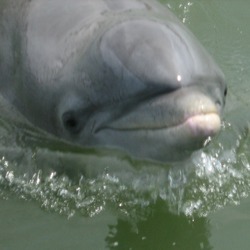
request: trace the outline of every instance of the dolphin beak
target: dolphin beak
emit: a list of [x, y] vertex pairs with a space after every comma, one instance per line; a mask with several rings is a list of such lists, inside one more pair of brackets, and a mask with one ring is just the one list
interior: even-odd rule
[[107, 128], [124, 132], [144, 130], [150, 131], [153, 133], [154, 131], [163, 129], [170, 130], [178, 127], [184, 129], [186, 136], [203, 139], [204, 137], [213, 136], [219, 132], [221, 124], [220, 113], [220, 108], [218, 108], [213, 100], [201, 92], [192, 90], [191, 88], [182, 88], [172, 93], [164, 94], [145, 100], [131, 108], [121, 116], [118, 117], [104, 125], [101, 129]]
[[195, 138], [196, 137], [203, 137], [205, 138], [210, 136], [214, 136], [219, 132], [221, 125], [221, 121], [220, 116], [216, 113], [210, 113], [206, 114], [196, 115], [187, 119], [183, 124], [185, 126], [188, 128], [189, 128], [191, 136]]

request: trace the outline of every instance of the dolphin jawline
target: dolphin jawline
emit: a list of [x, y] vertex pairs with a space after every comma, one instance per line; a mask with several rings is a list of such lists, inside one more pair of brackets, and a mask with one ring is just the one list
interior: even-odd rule
[[[125, 105], [129, 106], [125, 111], [125, 107], [118, 108], [120, 115], [111, 115], [111, 118], [102, 123], [100, 123], [94, 131], [94, 133], [99, 133], [104, 130], [113, 130], [119, 132], [146, 131], [151, 132], [163, 130], [169, 130], [184, 129], [188, 132], [188, 136], [198, 139], [204, 140], [204, 137], [215, 136], [219, 131], [221, 126], [220, 111], [212, 99], [200, 92], [191, 94], [187, 91], [186, 96], [186, 101], [179, 107], [175, 107], [170, 111], [166, 109], [168, 103], [165, 103], [167, 99], [166, 94], [169, 98], [172, 95], [176, 103], [179, 103], [177, 98], [183, 98], [183, 96], [175, 97], [178, 96], [178, 92], [186, 91], [183, 87], [183, 89], [174, 91], [175, 93], [155, 94], [150, 97], [145, 98], [138, 103], [126, 104]], [[178, 119], [171, 117], [171, 112], [180, 113]], [[153, 115], [156, 111], [162, 109], [162, 110], [158, 117]], [[141, 113], [145, 114], [141, 118], [139, 117]], [[118, 113], [117, 110], [114, 112]]]

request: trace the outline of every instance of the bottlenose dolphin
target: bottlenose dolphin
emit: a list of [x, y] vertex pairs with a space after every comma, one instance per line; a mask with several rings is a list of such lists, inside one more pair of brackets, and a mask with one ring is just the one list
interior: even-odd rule
[[221, 125], [221, 114], [225, 103], [226, 87], [223, 73], [208, 53], [186, 27], [164, 6], [153, 0], [77, 0], [69, 1], [63, 0], [2, 0], [0, 6], [0, 93], [25, 116], [33, 124], [67, 141], [87, 147], [105, 147], [122, 149], [137, 158], [165, 161], [180, 160], [194, 150], [201, 148], [208, 138], [217, 134]]

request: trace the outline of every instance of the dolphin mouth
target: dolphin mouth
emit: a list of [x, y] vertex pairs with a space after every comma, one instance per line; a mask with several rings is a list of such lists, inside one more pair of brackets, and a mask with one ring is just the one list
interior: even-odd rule
[[121, 116], [112, 119], [98, 130], [98, 131], [107, 129], [122, 133], [136, 132], [143, 131], [147, 133], [147, 137], [153, 136], [154, 132], [159, 131], [165, 131], [163, 134], [166, 135], [166, 131], [172, 131], [169, 133], [180, 132], [184, 138], [199, 140], [199, 139], [203, 140], [210, 136], [213, 137], [219, 132], [221, 125], [220, 110], [216, 104], [211, 98], [199, 91], [187, 91], [182, 89], [176, 91], [176, 93], [165, 94], [157, 96], [151, 99], [150, 98], [140, 104], [133, 109], [129, 109], [126, 113]]
[[154, 160], [162, 162], [169, 161], [178, 161], [189, 157], [191, 153], [203, 147], [210, 137], [214, 137], [219, 131], [221, 126], [221, 112], [223, 107], [223, 103], [220, 105], [218, 100], [206, 94], [205, 91], [195, 88], [181, 88], [173, 92], [157, 95], [153, 97], [146, 98], [126, 108], [116, 107], [109, 113], [103, 113], [102, 120], [100, 124], [92, 123], [93, 132], [92, 135], [94, 139], [90, 141], [93, 145], [106, 146], [113, 148], [119, 148], [126, 151], [139, 158]]
[[185, 127], [190, 130], [189, 134], [191, 135], [191, 134], [195, 136], [212, 136], [216, 134], [217, 134], [220, 129], [221, 125], [221, 120], [219, 114], [214, 112], [210, 112], [212, 113], [206, 113], [198, 114], [188, 117], [187, 119], [180, 123], [175, 125], [167, 126], [161, 125], [163, 126], [148, 126], [148, 128], [146, 124], [142, 127], [126, 127], [110, 126], [106, 126], [102, 129], [106, 129], [104, 128], [120, 131], [125, 131], [129, 132], [140, 130], [150, 131], [167, 129], [171, 129]]
[[147, 135], [148, 139], [156, 133], [162, 133], [162, 139], [166, 139], [164, 137], [165, 134], [173, 134], [175, 133], [178, 138], [181, 134], [182, 140], [186, 140], [187, 145], [187, 140], [191, 143], [195, 141], [197, 142], [200, 141], [203, 143], [206, 139], [210, 137], [214, 137], [220, 131], [221, 125], [221, 119], [218, 113], [210, 112], [212, 113], [208, 113], [198, 114], [191, 116], [184, 121], [178, 124], [169, 126], [149, 126], [137, 127], [128, 127], [122, 126], [124, 127], [112, 126], [106, 126], [104, 129], [112, 130], [120, 133], [124, 133], [128, 135], [129, 133], [134, 134], [134, 132], [139, 131], [143, 133], [141, 134]]

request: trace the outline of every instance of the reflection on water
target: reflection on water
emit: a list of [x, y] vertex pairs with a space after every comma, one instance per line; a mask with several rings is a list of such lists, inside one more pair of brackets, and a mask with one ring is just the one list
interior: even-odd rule
[[153, 211], [148, 215], [147, 220], [141, 221], [134, 227], [127, 221], [119, 219], [116, 225], [109, 226], [109, 234], [106, 239], [109, 249], [143, 249], [147, 250], [156, 249], [180, 249], [193, 250], [204, 249], [208, 250], [213, 249], [209, 243], [210, 232], [209, 223], [206, 218], [199, 218], [193, 221], [184, 216], [179, 216], [171, 214], [166, 211], [161, 211]]
[[39, 209], [34, 203], [21, 200], [12, 199], [0, 203], [1, 218], [0, 237], [0, 242], [3, 249], [14, 250], [18, 249], [33, 250], [78, 249], [101, 249], [121, 249], [150, 250], [154, 249], [161, 250], [169, 249], [188, 250], [209, 250], [213, 248], [209, 245], [210, 231], [211, 227], [208, 218], [189, 219], [184, 216], [179, 216], [169, 213], [162, 202], [158, 202], [153, 207], [151, 204], [147, 219], [141, 220], [137, 223], [116, 217], [112, 211], [107, 211], [91, 218], [86, 218], [76, 215], [69, 220], [57, 214], [45, 212]]

